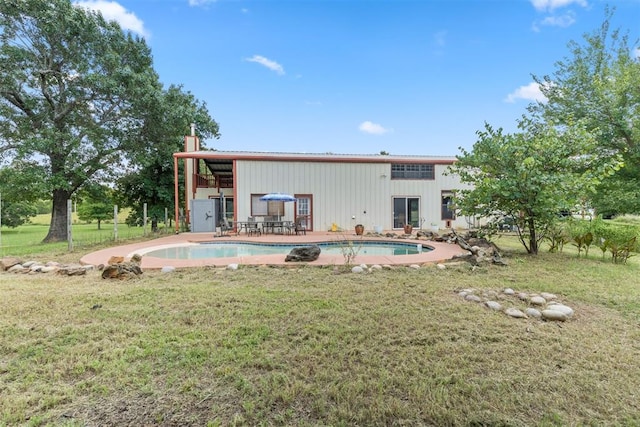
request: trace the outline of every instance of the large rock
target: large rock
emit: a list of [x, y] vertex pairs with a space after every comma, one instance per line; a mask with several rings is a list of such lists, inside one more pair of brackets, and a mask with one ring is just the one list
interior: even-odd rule
[[102, 279], [126, 279], [137, 276], [142, 274], [142, 271], [139, 265], [139, 263], [132, 260], [131, 262], [125, 262], [109, 265], [103, 270], [102, 275]]
[[10, 269], [12, 267], [16, 265], [21, 264], [21, 260], [17, 258], [11, 257], [5, 257], [0, 259], [0, 270], [6, 271]]
[[315, 245], [310, 246], [296, 247], [295, 246], [285, 258], [285, 262], [308, 262], [317, 260], [321, 252], [320, 246]]

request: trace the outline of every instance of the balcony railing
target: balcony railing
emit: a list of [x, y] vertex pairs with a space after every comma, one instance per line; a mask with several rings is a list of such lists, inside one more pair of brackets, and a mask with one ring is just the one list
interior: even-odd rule
[[194, 179], [196, 188], [233, 188], [233, 177], [225, 175], [201, 174], [194, 174]]

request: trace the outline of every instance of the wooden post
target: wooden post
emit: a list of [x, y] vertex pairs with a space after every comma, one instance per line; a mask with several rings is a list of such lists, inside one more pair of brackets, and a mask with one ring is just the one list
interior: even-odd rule
[[67, 203], [67, 233], [68, 249], [69, 251], [73, 251], [72, 227], [72, 200], [68, 198]]
[[117, 241], [118, 239], [118, 206], [114, 204], [114, 241]]
[[143, 206], [143, 236], [146, 236], [147, 234], [147, 203], [144, 203]]

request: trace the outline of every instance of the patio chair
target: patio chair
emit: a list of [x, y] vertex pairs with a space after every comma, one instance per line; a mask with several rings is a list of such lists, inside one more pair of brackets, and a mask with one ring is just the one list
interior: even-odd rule
[[253, 221], [249, 221], [246, 225], [246, 230], [248, 235], [250, 236], [254, 235], [259, 236], [261, 235], [261, 228], [260, 230], [259, 225], [255, 220]]
[[305, 216], [301, 216], [297, 218], [296, 219], [294, 225], [294, 230], [296, 234], [297, 235], [302, 234], [306, 235], [306, 227], [305, 223], [307, 217]]

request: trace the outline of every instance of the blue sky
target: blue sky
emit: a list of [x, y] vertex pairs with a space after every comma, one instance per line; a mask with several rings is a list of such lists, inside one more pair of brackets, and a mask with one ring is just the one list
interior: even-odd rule
[[[332, 153], [379, 153], [446, 156], [459, 154], [458, 147], [471, 148], [484, 122], [513, 132], [528, 103], [541, 98], [531, 76], [553, 73], [554, 63], [570, 55], [566, 43], [601, 27], [606, 3], [596, 0], [368, 0], [121, 0], [117, 1], [83, 1], [79, 4], [101, 11], [105, 17], [117, 20], [124, 28], [145, 37], [152, 50], [155, 68], [164, 84], [181, 84], [206, 104], [210, 113], [220, 125], [221, 139], [205, 141], [207, 147], [221, 150]], [[640, 0], [620, 0], [608, 4], [616, 8], [612, 25], [628, 31], [632, 42], [640, 36]]]

